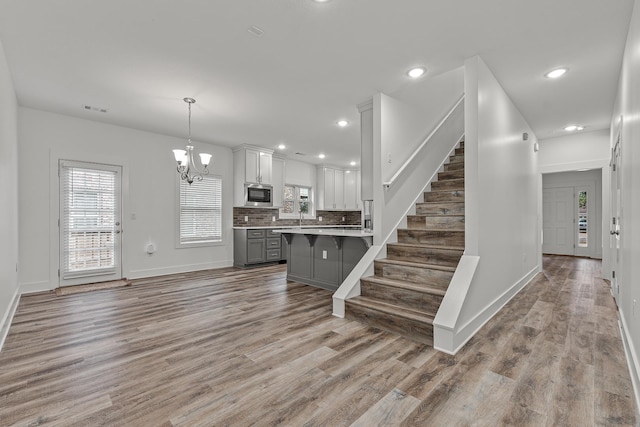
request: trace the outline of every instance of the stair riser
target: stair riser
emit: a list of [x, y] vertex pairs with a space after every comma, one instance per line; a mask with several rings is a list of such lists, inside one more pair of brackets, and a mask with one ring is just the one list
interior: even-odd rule
[[433, 191], [424, 193], [424, 202], [463, 202], [465, 196], [463, 190], [456, 190], [452, 191]]
[[420, 203], [416, 204], [416, 215], [465, 215], [465, 208], [464, 203], [452, 202], [443, 202], [438, 204], [424, 203]]
[[464, 217], [454, 216], [407, 216], [407, 227], [410, 229], [433, 229], [433, 228], [449, 230], [465, 230]]
[[451, 179], [463, 179], [464, 177], [464, 169], [458, 169], [458, 170], [439, 172], [438, 175], [438, 179], [439, 181]]
[[346, 317], [349, 319], [357, 320], [379, 329], [403, 336], [411, 340], [431, 345], [433, 345], [433, 326], [394, 315], [353, 304], [346, 300]]
[[411, 247], [399, 245], [391, 245], [387, 245], [387, 256], [389, 259], [402, 260], [410, 262], [426, 263], [447, 266], [456, 267], [462, 255], [462, 251], [421, 247]]
[[417, 244], [429, 244], [445, 246], [461, 247], [465, 247], [465, 236], [464, 231], [450, 230], [429, 230], [407, 229], [397, 229], [398, 243]]
[[427, 313], [431, 314], [435, 316], [443, 298], [442, 296], [429, 294], [406, 289], [398, 288], [377, 283], [372, 283], [365, 279], [361, 279], [361, 295], [372, 298], [376, 298], [392, 304], [407, 307]]
[[455, 150], [455, 155], [464, 155], [464, 146], [461, 146], [463, 147], [457, 148]]
[[445, 180], [443, 181], [436, 181], [431, 183], [431, 191], [443, 191], [460, 190], [464, 190], [464, 180]]
[[444, 165], [444, 170], [447, 171], [460, 170], [464, 170], [464, 162], [460, 162], [456, 163], [448, 163]]
[[396, 280], [401, 280], [413, 283], [424, 284], [444, 290], [447, 289], [454, 272], [423, 268], [397, 265], [376, 261], [374, 270], [376, 276]]
[[454, 155], [449, 157], [449, 163], [463, 163], [464, 161], [464, 155]]

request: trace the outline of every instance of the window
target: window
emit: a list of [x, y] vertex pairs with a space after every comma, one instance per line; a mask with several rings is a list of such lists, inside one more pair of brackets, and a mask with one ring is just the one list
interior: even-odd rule
[[222, 178], [213, 176], [204, 176], [202, 181], [194, 181], [191, 185], [180, 179], [179, 190], [179, 247], [198, 246], [203, 246], [222, 241]]
[[282, 217], [296, 217], [301, 213], [306, 215], [313, 214], [312, 205], [312, 190], [310, 187], [291, 185], [285, 185], [284, 189], [283, 204], [283, 208], [281, 209]]

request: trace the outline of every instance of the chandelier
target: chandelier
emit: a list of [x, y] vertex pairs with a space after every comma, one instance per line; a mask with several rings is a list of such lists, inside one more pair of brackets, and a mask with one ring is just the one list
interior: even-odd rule
[[209, 174], [208, 166], [212, 156], [211, 154], [203, 153], [199, 153], [200, 161], [204, 169], [200, 170], [195, 166], [193, 151], [194, 148], [191, 142], [191, 105], [196, 102], [194, 98], [185, 98], [183, 99], [188, 105], [188, 109], [189, 113], [188, 118], [188, 143], [185, 150], [179, 149], [174, 149], [173, 151], [177, 165], [177, 171], [180, 175], [181, 179], [186, 181], [190, 184], [195, 180], [202, 181], [204, 175]]

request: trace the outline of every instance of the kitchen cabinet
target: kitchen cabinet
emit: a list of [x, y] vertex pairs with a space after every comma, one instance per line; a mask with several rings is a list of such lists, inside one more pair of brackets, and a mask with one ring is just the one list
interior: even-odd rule
[[244, 206], [244, 187], [245, 183], [260, 184], [272, 184], [272, 163], [273, 151], [256, 146], [242, 145], [233, 149], [234, 155], [234, 206]]
[[245, 182], [248, 183], [271, 184], [272, 162], [272, 154], [273, 153], [261, 150], [245, 149]]
[[360, 171], [354, 170], [345, 170], [321, 165], [318, 168], [318, 209], [323, 210], [355, 210], [360, 209], [359, 191], [358, 187], [360, 183], [358, 176]]
[[360, 209], [361, 199], [360, 201], [359, 186], [360, 182], [359, 181], [360, 176], [359, 171], [353, 170], [346, 170], [344, 173], [344, 201], [345, 209], [351, 209], [355, 210]]
[[284, 188], [285, 178], [285, 168], [286, 164], [284, 159], [274, 156], [272, 158], [272, 167], [271, 184], [273, 187], [272, 197], [273, 207], [282, 207], [283, 203]]
[[281, 235], [278, 233], [274, 233], [269, 229], [234, 229], [234, 266], [239, 267], [245, 267], [265, 263], [281, 261], [282, 257], [281, 246]]

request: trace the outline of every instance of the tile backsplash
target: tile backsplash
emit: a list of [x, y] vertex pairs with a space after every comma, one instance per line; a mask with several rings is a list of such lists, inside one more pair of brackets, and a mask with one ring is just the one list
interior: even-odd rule
[[[256, 226], [260, 227], [267, 226], [295, 226], [299, 225], [299, 219], [279, 219], [279, 209], [275, 208], [255, 208], [233, 207], [233, 227], [247, 227]], [[361, 211], [343, 211], [318, 210], [314, 219], [303, 218], [302, 226], [325, 225], [348, 225], [361, 226]], [[322, 223], [317, 219], [322, 216]], [[245, 216], [248, 217], [248, 221], [243, 220]], [[275, 215], [276, 221], [271, 220]]]

